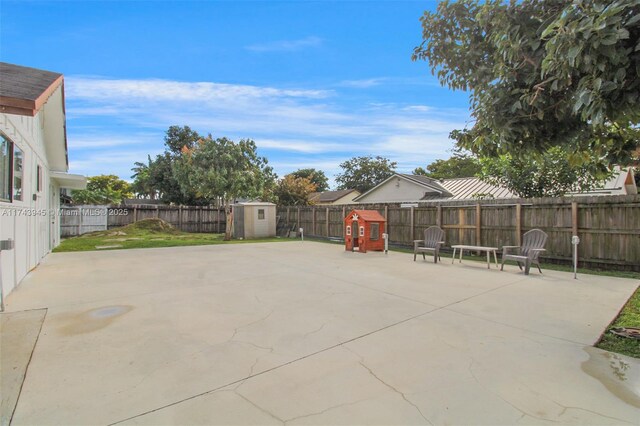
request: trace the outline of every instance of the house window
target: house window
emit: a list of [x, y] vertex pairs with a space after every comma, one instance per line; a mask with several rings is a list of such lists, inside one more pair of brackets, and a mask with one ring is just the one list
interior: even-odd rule
[[365, 233], [365, 229], [362, 225], [359, 229], [359, 235], [360, 237], [364, 237]]
[[23, 169], [24, 155], [22, 150], [14, 144], [13, 157], [13, 200], [23, 201]]
[[42, 169], [40, 165], [37, 165], [36, 180], [36, 191], [39, 192], [42, 190]]
[[372, 223], [370, 226], [370, 238], [373, 242], [374, 241], [379, 239], [379, 224], [377, 223]]
[[258, 209], [258, 220], [264, 220], [265, 218], [265, 210], [263, 209]]
[[7, 201], [11, 201], [11, 160], [12, 144], [4, 135], [0, 134], [0, 200]]
[[351, 226], [347, 226], [346, 229], [346, 235], [349, 236], [351, 235]]

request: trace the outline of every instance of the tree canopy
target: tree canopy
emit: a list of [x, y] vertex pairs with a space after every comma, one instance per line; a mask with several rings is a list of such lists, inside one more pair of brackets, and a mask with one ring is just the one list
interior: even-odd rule
[[202, 137], [187, 126], [171, 126], [166, 132], [164, 140], [166, 150], [152, 159], [149, 155], [147, 164], [137, 161], [132, 169], [134, 173], [132, 176], [133, 180], [132, 189], [138, 195], [151, 198], [160, 198], [163, 202], [187, 205], [199, 205], [208, 204], [212, 201], [202, 197], [198, 197], [193, 189], [181, 187], [175, 176], [175, 166], [181, 157], [183, 148], [192, 149]]
[[370, 156], [362, 156], [358, 157], [354, 157], [340, 164], [343, 171], [335, 177], [338, 184], [338, 189], [355, 189], [363, 193], [394, 174], [397, 164], [384, 157], [378, 156], [374, 157]]
[[72, 190], [71, 197], [75, 204], [120, 204], [122, 200], [134, 196], [129, 183], [114, 175], [99, 175], [87, 178], [87, 185], [86, 189], [78, 190]]
[[290, 173], [279, 180], [275, 190], [275, 194], [280, 205], [294, 206], [295, 205], [309, 205], [309, 195], [317, 190], [316, 186], [309, 178], [296, 176], [294, 173]]
[[197, 197], [209, 200], [219, 198], [223, 200], [227, 217], [227, 223], [225, 239], [230, 239], [232, 223], [231, 204], [238, 198], [254, 198], [261, 197], [265, 191], [274, 185], [275, 177], [271, 168], [267, 164], [267, 159], [257, 155], [257, 149], [255, 143], [250, 139], [241, 140], [237, 143], [225, 138], [214, 139], [210, 135], [191, 147], [185, 145], [182, 149], [182, 155], [176, 162], [174, 166], [174, 175], [183, 192], [194, 190]]
[[604, 179], [609, 177], [610, 173], [604, 176], [599, 175], [598, 163], [595, 159], [577, 166], [569, 162], [567, 153], [561, 147], [552, 147], [541, 156], [525, 159], [506, 154], [494, 158], [486, 157], [480, 159], [481, 168], [479, 176], [485, 182], [507, 188], [513, 193], [523, 198], [542, 197], [558, 197], [573, 192], [582, 192], [590, 190], [602, 183]]
[[307, 178], [316, 187], [315, 191], [319, 192], [323, 192], [329, 190], [328, 178], [322, 170], [317, 170], [314, 168], [306, 168], [304, 169], [300, 169], [291, 173], [292, 176], [299, 178]]
[[572, 164], [589, 163], [594, 155], [601, 159], [600, 172], [611, 163], [628, 163], [631, 151], [638, 146], [637, 126], [640, 121], [640, 0], [617, 0], [604, 2], [599, 0], [528, 0], [507, 2], [500, 0], [461, 0], [456, 2], [441, 1], [435, 13], [427, 12], [422, 16], [423, 43], [414, 49], [413, 60], [427, 60], [441, 83], [453, 89], [469, 90], [474, 126], [451, 132], [458, 145], [483, 157], [494, 157], [505, 154], [522, 157], [542, 155], [552, 146], [566, 147]]
[[445, 179], [467, 177], [474, 177], [480, 170], [480, 164], [477, 159], [468, 155], [456, 153], [450, 158], [446, 160], [439, 159], [427, 165], [426, 169], [419, 167], [412, 172], [417, 175], [422, 175], [430, 177], [434, 179]]

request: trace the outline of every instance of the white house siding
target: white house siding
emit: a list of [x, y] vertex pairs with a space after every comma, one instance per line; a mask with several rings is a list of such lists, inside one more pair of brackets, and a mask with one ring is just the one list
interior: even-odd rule
[[[56, 223], [59, 206], [59, 187], [50, 177], [50, 168], [43, 136], [45, 129], [45, 114], [51, 114], [55, 109], [42, 108], [34, 117], [0, 113], [0, 131], [24, 152], [23, 175], [23, 201], [0, 202], [0, 240], [12, 239], [16, 242], [14, 250], [3, 251], [0, 255], [0, 272], [2, 280], [2, 293], [4, 297], [12, 291], [31, 269], [35, 267], [49, 251], [60, 242], [59, 227]], [[37, 165], [42, 169], [42, 184], [39, 192], [37, 190]], [[60, 99], [63, 93], [60, 86], [52, 97]], [[58, 105], [62, 105], [61, 101], [54, 99]]]
[[397, 202], [416, 201], [421, 199], [427, 193], [438, 194], [429, 189], [399, 177], [393, 177], [369, 193], [362, 196], [356, 201], [359, 203], [376, 203]]

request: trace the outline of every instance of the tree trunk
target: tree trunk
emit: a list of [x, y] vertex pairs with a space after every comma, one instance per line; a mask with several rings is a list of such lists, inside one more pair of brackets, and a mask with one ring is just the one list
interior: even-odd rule
[[225, 234], [224, 241], [228, 241], [232, 239], [232, 235], [233, 215], [230, 200], [225, 200], [226, 225], [225, 230]]

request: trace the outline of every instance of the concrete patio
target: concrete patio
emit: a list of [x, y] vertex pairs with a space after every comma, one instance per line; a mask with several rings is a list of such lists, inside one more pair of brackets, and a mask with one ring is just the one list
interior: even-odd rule
[[640, 408], [640, 361], [590, 347], [638, 285], [638, 281], [606, 277], [546, 271], [525, 276], [513, 265], [502, 272], [481, 262], [412, 261], [412, 255], [401, 253], [349, 253], [339, 245], [310, 242], [289, 242], [52, 254], [6, 299], [6, 312], [2, 314], [2, 422], [18, 425], [57, 424], [507, 424], [638, 424]]

